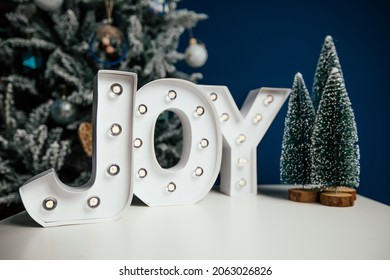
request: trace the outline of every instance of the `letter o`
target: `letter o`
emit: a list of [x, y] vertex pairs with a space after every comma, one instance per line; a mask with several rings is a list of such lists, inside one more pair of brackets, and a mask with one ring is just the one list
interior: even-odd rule
[[[150, 206], [192, 204], [202, 199], [210, 190], [214, 184], [220, 170], [222, 154], [222, 136], [220, 126], [215, 108], [207, 95], [192, 82], [176, 79], [161, 79], [148, 83], [137, 91], [134, 118], [133, 149], [134, 163], [133, 178], [134, 194], [145, 203]], [[165, 111], [170, 111], [176, 113], [182, 123], [183, 133], [183, 148], [181, 158], [178, 164], [173, 167], [166, 169], [162, 168], [156, 158], [154, 147], [154, 129], [158, 116]]]

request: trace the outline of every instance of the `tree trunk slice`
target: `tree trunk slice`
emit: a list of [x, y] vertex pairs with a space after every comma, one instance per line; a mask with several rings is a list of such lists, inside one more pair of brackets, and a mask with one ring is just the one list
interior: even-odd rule
[[325, 191], [320, 194], [320, 203], [327, 206], [340, 207], [349, 207], [354, 205], [354, 199], [352, 194], [338, 191], [339, 192], [335, 192]]
[[317, 202], [319, 193], [317, 189], [310, 189], [298, 188], [288, 189], [288, 198], [293, 201], [300, 202], [308, 203]]
[[338, 190], [337, 191], [348, 193], [350, 193], [355, 201], [356, 199], [357, 192], [356, 189], [348, 187], [340, 187], [336, 189]]
[[324, 190], [324, 192], [336, 192], [347, 193], [351, 194], [354, 200], [356, 200], [357, 193], [356, 189], [349, 187], [340, 186], [338, 187], [329, 187]]

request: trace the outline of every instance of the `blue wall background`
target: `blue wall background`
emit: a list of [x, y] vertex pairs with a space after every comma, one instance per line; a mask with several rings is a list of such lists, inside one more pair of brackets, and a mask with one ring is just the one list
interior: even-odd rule
[[[209, 55], [206, 65], [198, 69], [191, 69], [184, 64], [179, 64], [179, 68], [187, 72], [198, 70], [204, 74], [204, 79], [199, 82], [205, 84], [228, 86], [240, 108], [250, 90], [264, 86], [271, 87], [291, 87], [296, 72], [301, 72], [310, 91], [319, 55], [325, 36], [329, 34], [333, 37], [341, 64], [348, 93], [355, 113], [358, 129], [361, 154], [361, 182], [357, 193], [389, 205], [390, 205], [390, 188], [388, 179], [390, 151], [388, 142], [390, 90], [389, 86], [390, 46], [390, 23], [386, 1], [364, 0], [290, 1], [286, 0], [260, 1], [249, 0], [233, 1], [183, 0], [178, 7], [208, 14], [209, 19], [199, 23], [193, 30], [194, 36], [206, 44]], [[286, 109], [286, 103], [258, 147], [258, 179], [260, 184], [279, 184], [279, 162]], [[181, 50], [186, 48], [188, 37], [184, 34]]]

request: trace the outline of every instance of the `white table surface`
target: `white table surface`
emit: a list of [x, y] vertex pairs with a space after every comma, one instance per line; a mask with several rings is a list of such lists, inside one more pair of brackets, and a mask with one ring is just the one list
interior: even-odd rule
[[134, 202], [124, 216], [115, 222], [42, 228], [31, 219], [25, 211], [0, 221], [0, 259], [171, 259], [318, 259], [322, 260], [335, 259], [390, 259], [390, 207], [359, 195], [353, 207], [342, 208], [325, 206], [315, 203], [311, 204], [292, 202], [287, 199], [287, 189], [292, 186], [274, 185], [260, 185], [258, 196], [238, 197], [230, 197], [213, 190], [201, 201], [196, 204], [187, 206], [149, 207]]

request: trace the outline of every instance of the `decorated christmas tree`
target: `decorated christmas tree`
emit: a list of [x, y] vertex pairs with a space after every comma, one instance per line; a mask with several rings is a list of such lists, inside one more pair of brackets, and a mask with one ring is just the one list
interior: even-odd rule
[[311, 183], [311, 157], [310, 153], [311, 143], [311, 135], [315, 117], [315, 114], [311, 99], [303, 78], [301, 74], [297, 73], [295, 76], [288, 105], [288, 109], [285, 121], [285, 126], [282, 145], [282, 149], [280, 163], [280, 175], [282, 183], [293, 184], [299, 184], [303, 186]]
[[312, 144], [311, 152], [312, 158], [311, 178], [313, 183], [322, 186], [331, 186], [336, 188], [340, 186], [351, 187], [356, 187], [359, 185], [360, 163], [357, 129], [354, 115], [344, 82], [343, 76], [339, 68], [334, 67], [331, 71], [323, 92], [315, 121], [311, 140]]
[[341, 67], [334, 43], [332, 37], [328, 35], [325, 39], [320, 54], [319, 58], [314, 77], [313, 85], [312, 90], [312, 97], [313, 105], [315, 110], [317, 112], [319, 104], [321, 100], [324, 89], [330, 73], [334, 67], [338, 68], [342, 76]]
[[[192, 52], [183, 53], [178, 50], [180, 36], [188, 29], [194, 28], [198, 21], [208, 18], [205, 14], [198, 14], [192, 11], [177, 8], [176, 0], [66, 0], [16, 0], [0, 7], [7, 10], [6, 14], [1, 11], [6, 20], [0, 40], [0, 148], [0, 206], [19, 202], [18, 188], [29, 178], [47, 169], [54, 168], [63, 182], [69, 185], [77, 186], [85, 183], [89, 179], [91, 167], [89, 138], [91, 133], [89, 123], [91, 118], [93, 81], [98, 69], [110, 69], [134, 72], [138, 74], [138, 87], [158, 78], [174, 77], [195, 81], [201, 77], [201, 73], [187, 74], [180, 71], [174, 65], [179, 61], [187, 58]], [[162, 166], [173, 166], [180, 156], [180, 120], [164, 115], [157, 121], [155, 142], [157, 158]]]

